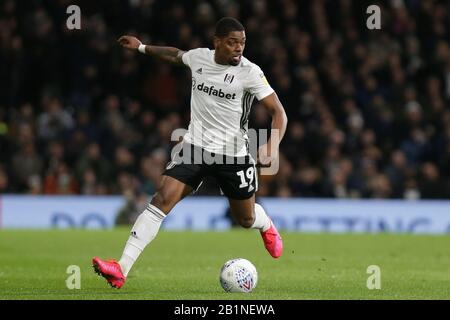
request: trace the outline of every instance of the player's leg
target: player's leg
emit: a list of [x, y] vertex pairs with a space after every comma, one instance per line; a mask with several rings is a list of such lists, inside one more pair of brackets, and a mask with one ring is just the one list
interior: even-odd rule
[[118, 263], [113, 259], [105, 261], [97, 257], [93, 257], [93, 267], [96, 272], [106, 278], [107, 282], [112, 286], [118, 288], [122, 287], [131, 268], [147, 245], [155, 238], [160, 228], [162, 221], [174, 206], [182, 199], [193, 191], [192, 187], [170, 176], [163, 176], [159, 187], [156, 193], [144, 211], [137, 218], [133, 226], [128, 240]]
[[282, 253], [283, 245], [282, 240], [276, 228], [271, 220], [268, 216], [263, 207], [255, 202], [255, 193], [258, 187], [257, 174], [254, 162], [251, 158], [244, 164], [228, 164], [216, 165], [217, 169], [215, 175], [218, 182], [223, 193], [228, 197], [230, 206], [231, 215], [235, 221], [245, 228], [257, 229], [260, 231], [266, 248], [274, 258], [278, 258]]
[[123, 274], [126, 276], [139, 256], [145, 248], [156, 236], [165, 217], [178, 202], [193, 191], [192, 187], [172, 177], [164, 175], [157, 191], [146, 208], [138, 217], [131, 230], [130, 236], [126, 244], [121, 258], [119, 261]]
[[233, 218], [238, 224], [245, 228], [257, 229], [261, 231], [267, 231], [270, 227], [270, 219], [265, 212], [261, 205], [255, 202], [255, 195], [252, 195], [250, 198], [241, 200], [237, 199], [228, 198], [230, 206], [230, 210]]
[[283, 247], [283, 243], [280, 235], [275, 226], [267, 214], [262, 206], [255, 202], [255, 195], [248, 199], [235, 199], [229, 198], [231, 213], [235, 221], [245, 228], [250, 228], [259, 230], [263, 239], [265, 247], [272, 257], [277, 258], [282, 255]]
[[254, 210], [255, 206], [255, 195], [252, 195], [250, 198], [242, 200], [232, 198], [228, 197], [230, 208], [231, 215], [235, 222], [241, 226], [245, 228], [251, 228], [255, 221], [255, 214]]
[[177, 161], [170, 162], [163, 175], [161, 183], [151, 201], [146, 208], [137, 219], [132, 228], [130, 236], [126, 244], [121, 258], [118, 263], [113, 260], [104, 261], [96, 257], [93, 259], [93, 263], [95, 271], [105, 277], [112, 286], [119, 288], [123, 285], [126, 277], [131, 268], [144, 249], [155, 237], [158, 232], [164, 218], [179, 201], [199, 187], [203, 178], [203, 174], [202, 167], [191, 162], [182, 162], [180, 157], [182, 150], [175, 158]]

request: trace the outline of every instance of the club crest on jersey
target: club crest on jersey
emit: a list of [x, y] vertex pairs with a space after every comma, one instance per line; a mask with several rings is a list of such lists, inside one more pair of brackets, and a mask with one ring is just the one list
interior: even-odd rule
[[234, 79], [234, 75], [230, 74], [226, 74], [224, 78], [224, 82], [228, 84], [231, 84]]

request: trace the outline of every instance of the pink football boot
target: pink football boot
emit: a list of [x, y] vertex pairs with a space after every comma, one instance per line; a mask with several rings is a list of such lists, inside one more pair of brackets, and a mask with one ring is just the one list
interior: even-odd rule
[[279, 258], [282, 254], [283, 248], [283, 244], [282, 239], [278, 231], [272, 221], [271, 222], [270, 227], [267, 231], [263, 232], [261, 230], [261, 235], [263, 239], [265, 247], [270, 254], [273, 258]]
[[120, 289], [124, 285], [126, 278], [122, 273], [120, 265], [113, 259], [106, 261], [102, 260], [95, 256], [92, 261], [93, 266], [96, 273], [104, 277], [111, 286], [115, 288]]

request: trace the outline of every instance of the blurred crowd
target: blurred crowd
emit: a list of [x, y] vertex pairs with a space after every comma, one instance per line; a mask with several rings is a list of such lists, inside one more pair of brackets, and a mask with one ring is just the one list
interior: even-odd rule
[[[260, 66], [285, 107], [289, 120], [287, 132], [281, 146], [280, 171], [276, 176], [260, 176], [258, 196], [299, 197], [442, 199], [450, 196], [450, 2], [433, 0], [397, 0], [387, 1], [329, 0], [300, 1], [290, 0], [221, 0], [203, 1], [113, 0], [107, 1], [31, 0], [23, 1], [5, 0], [0, 2], [0, 193], [97, 195], [110, 194], [138, 195], [143, 198], [155, 192], [173, 145], [169, 138], [174, 128], [186, 128], [189, 121], [190, 84], [191, 78], [189, 69], [164, 63], [118, 47], [117, 38], [124, 34], [134, 34], [145, 43], [178, 47], [185, 50], [198, 47], [211, 47], [216, 20], [224, 16], [232, 16], [242, 21], [246, 29], [247, 43], [244, 55]], [[270, 118], [262, 106], [254, 102], [249, 127], [270, 128]], [[368, 4], [378, 4], [381, 9], [381, 30], [369, 30], [366, 26]], [[81, 30], [68, 30], [66, 7], [77, 3], [81, 9]], [[200, 190], [199, 194], [220, 194], [212, 180]]]

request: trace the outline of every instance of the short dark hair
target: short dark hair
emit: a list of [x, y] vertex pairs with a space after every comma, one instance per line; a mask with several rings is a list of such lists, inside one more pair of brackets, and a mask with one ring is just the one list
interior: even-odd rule
[[224, 17], [219, 20], [216, 25], [215, 30], [215, 36], [219, 37], [223, 37], [227, 36], [230, 32], [237, 31], [243, 31], [245, 30], [243, 26], [237, 19], [230, 17]]

